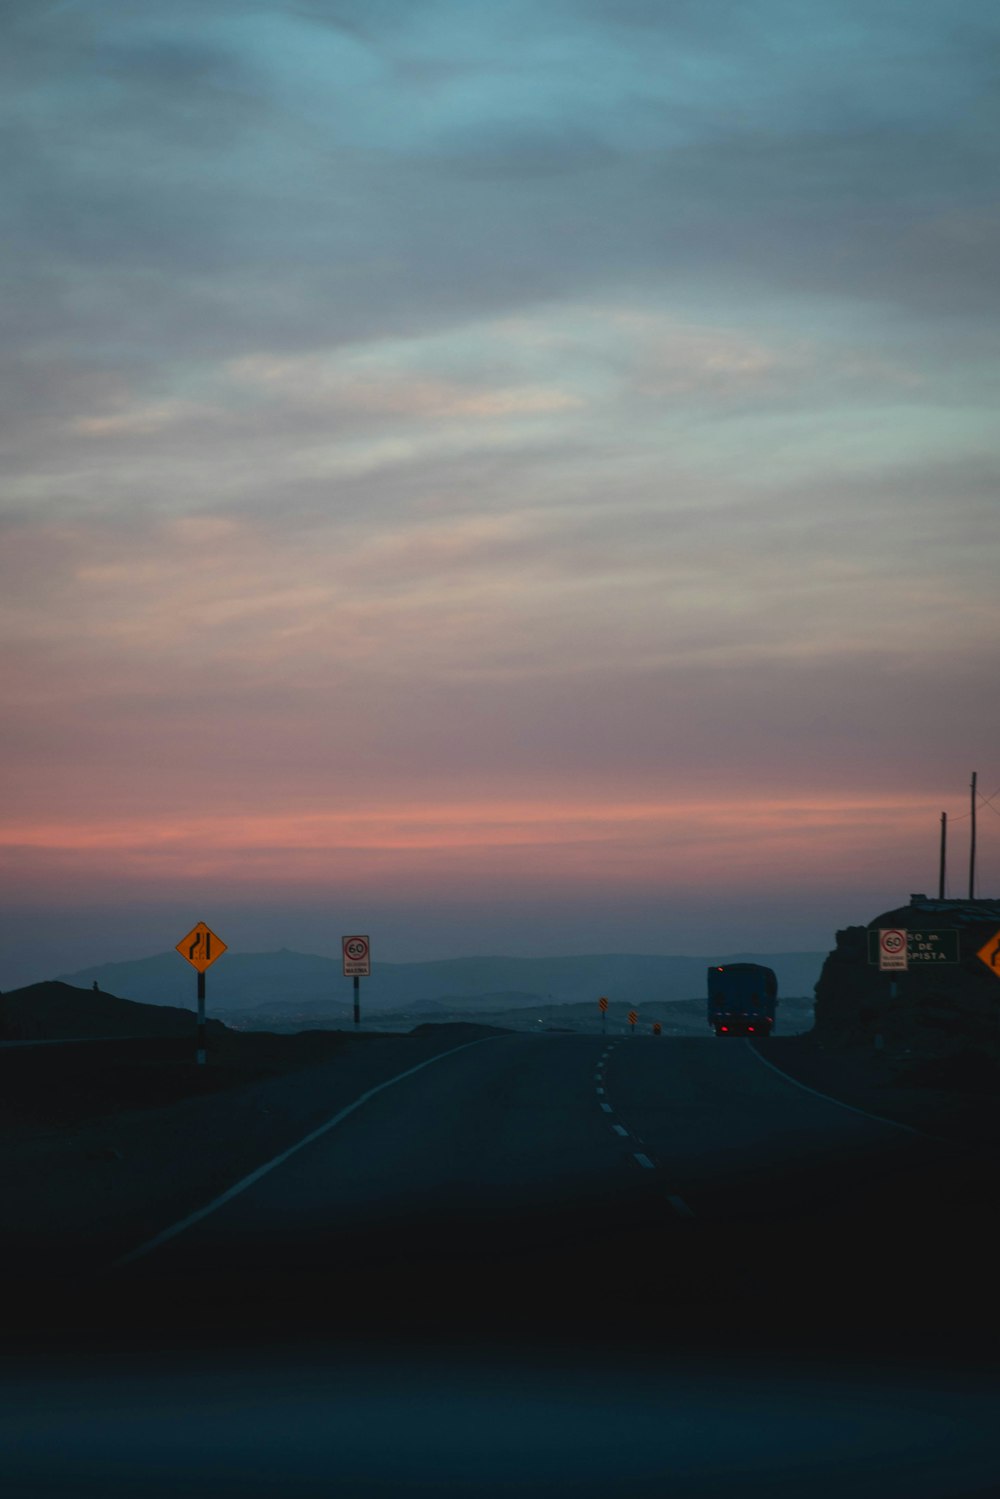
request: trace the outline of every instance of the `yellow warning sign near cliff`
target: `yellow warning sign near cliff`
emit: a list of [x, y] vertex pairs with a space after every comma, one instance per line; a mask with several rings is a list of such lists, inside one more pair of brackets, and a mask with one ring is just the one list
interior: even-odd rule
[[993, 973], [996, 977], [1000, 979], [1000, 929], [977, 951], [977, 956]]

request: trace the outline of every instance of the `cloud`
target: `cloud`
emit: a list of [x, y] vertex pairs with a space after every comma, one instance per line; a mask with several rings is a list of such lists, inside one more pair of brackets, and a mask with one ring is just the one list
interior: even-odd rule
[[111, 415], [74, 418], [72, 425], [74, 432], [94, 438], [124, 435], [146, 435], [160, 432], [192, 417], [203, 419], [207, 414], [203, 408], [193, 404], [174, 401], [164, 401], [156, 403], [144, 403]]
[[[584, 884], [613, 875], [633, 897], [666, 879], [671, 860], [749, 878], [757, 839], [793, 885], [817, 853], [848, 882], [859, 853], [903, 871], [929, 803], [994, 750], [996, 405], [993, 9], [984, 5], [835, 3], [819, 16], [773, 0], [646, 5], [645, 0], [342, 5], [178, 2], [168, 13], [102, 0], [90, 6], [16, 6], [2, 20], [9, 186], [9, 332], [0, 369], [6, 490], [0, 616], [8, 646], [8, 769], [18, 828], [52, 833], [16, 856], [33, 881], [76, 880], [98, 854], [110, 889], [118, 854], [151, 890], [211, 835], [199, 868], [259, 888], [327, 879], [344, 850], [363, 850], [367, 880], [396, 868], [407, 887], [489, 890], [523, 877], [554, 900], [578, 862]], [[865, 816], [881, 800], [920, 809], [896, 823]]]
[[906, 18], [834, 7], [823, 27], [785, 7], [716, 8], [718, 27], [680, 6], [663, 12], [649, 37], [595, 7], [421, 7], [419, 12], [346, 7], [347, 28], [333, 29], [311, 10], [215, 5], [152, 16], [106, 3], [90, 16], [24, 19], [12, 36], [9, 106], [20, 149], [9, 161], [15, 217], [8, 252], [22, 258], [25, 292], [17, 313], [52, 346], [101, 346], [113, 360], [138, 363], [162, 353], [295, 347], [437, 327], [534, 302], [675, 278], [687, 293], [804, 292], [916, 311], [922, 320], [968, 315], [993, 297], [996, 221], [988, 189], [992, 96], [985, 70], [992, 30], [987, 8], [908, 7]]
[[406, 376], [388, 360], [329, 359], [314, 353], [304, 357], [278, 359], [250, 356], [235, 362], [227, 372], [234, 381], [256, 390], [272, 407], [278, 403], [330, 413], [345, 411], [353, 415], [391, 416], [430, 421], [460, 417], [502, 417], [553, 413], [581, 406], [581, 398], [557, 387], [525, 386], [476, 387], [464, 382], [414, 374]]
[[[893, 851], [884, 861], [890, 866], [900, 844], [910, 847], [928, 840], [937, 813], [931, 800], [893, 801], [844, 797], [834, 800], [793, 799], [731, 803], [718, 799], [704, 803], [579, 805], [503, 803], [395, 805], [377, 812], [367, 808], [305, 817], [252, 814], [235, 819], [181, 808], [166, 822], [123, 820], [111, 828], [75, 824], [7, 824], [0, 832], [0, 861], [30, 884], [43, 877], [60, 883], [88, 872], [88, 890], [130, 888], [129, 902], [142, 890], [172, 898], [191, 880], [216, 879], [231, 891], [261, 888], [379, 891], [381, 899], [418, 895], [429, 880], [448, 899], [462, 894], [463, 883], [472, 881], [479, 892], [505, 889], [514, 878], [524, 891], [544, 890], [557, 880], [566, 894], [588, 899], [599, 888], [644, 893], [654, 881], [664, 894], [693, 886], [731, 898], [742, 881], [773, 891], [802, 880], [822, 891], [859, 858], [871, 860], [872, 839], [889, 837]], [[827, 851], [820, 865], [811, 852], [819, 843]]]

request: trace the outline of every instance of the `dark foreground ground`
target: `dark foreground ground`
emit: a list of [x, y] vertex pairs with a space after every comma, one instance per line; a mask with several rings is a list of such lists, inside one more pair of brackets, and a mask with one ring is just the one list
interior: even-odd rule
[[180, 1273], [115, 1269], [121, 1255], [285, 1149], [367, 1090], [439, 1053], [491, 1034], [476, 1026], [426, 1026], [409, 1035], [215, 1035], [205, 1071], [194, 1069], [187, 1041], [155, 1040], [0, 1050], [0, 1192], [4, 1206], [3, 1335], [0, 1339], [0, 1478], [15, 1497], [207, 1495], [476, 1496], [725, 1496], [978, 1499], [1000, 1492], [995, 1420], [998, 1331], [993, 1217], [1000, 1116], [988, 1078], [914, 1076], [905, 1059], [824, 1051], [808, 1037], [778, 1037], [758, 1048], [763, 1058], [815, 1090], [948, 1143], [917, 1143], [912, 1170], [873, 1180], [824, 1217], [751, 1209], [715, 1222], [654, 1219], [649, 1198], [624, 1194], [595, 1202], [566, 1195], [533, 1205], [531, 1221], [478, 1221], [454, 1207], [391, 1245], [375, 1230], [325, 1265], [285, 1258], [269, 1271], [234, 1247], [225, 1263], [199, 1264], [196, 1249]]
[[[246, 1282], [237, 1254], [222, 1281], [133, 1288], [108, 1270], [121, 1256], [296, 1142], [366, 1090], [440, 1052], [493, 1033], [483, 1026], [430, 1024], [405, 1035], [323, 1032], [288, 1035], [220, 1033], [211, 1038], [207, 1067], [193, 1067], [188, 1040], [150, 1039], [0, 1050], [0, 1191], [4, 1205], [3, 1284], [33, 1289], [7, 1299], [7, 1338], [55, 1336], [94, 1315], [110, 1337], [160, 1322], [169, 1338], [181, 1299], [185, 1338], [196, 1325], [216, 1327], [220, 1337], [308, 1335], [331, 1325], [346, 1334], [404, 1325], [464, 1336], [477, 1322], [497, 1335], [646, 1338], [661, 1323], [675, 1340], [726, 1341], [746, 1324], [762, 1327], [772, 1345], [820, 1338], [857, 1347], [859, 1339], [904, 1350], [925, 1337], [956, 1349], [993, 1309], [991, 1179], [986, 1166], [1000, 1157], [1000, 1110], [987, 1078], [944, 1088], [913, 1077], [904, 1060], [823, 1049], [808, 1035], [774, 1038], [757, 1046], [762, 1058], [812, 1089], [955, 1146], [920, 1184], [907, 1177], [860, 1198], [865, 1213], [839, 1225], [836, 1245], [825, 1223], [788, 1258], [783, 1221], [735, 1222], [727, 1232], [694, 1224], [668, 1267], [653, 1262], [640, 1207], [611, 1223], [595, 1220], [587, 1205], [552, 1203], [552, 1253], [541, 1230], [530, 1257], [495, 1224], [490, 1245], [473, 1245], [468, 1225], [458, 1221], [440, 1237], [451, 1246], [442, 1261], [408, 1259], [405, 1245], [388, 1260], [373, 1243], [363, 1262], [331, 1265], [319, 1289], [307, 1274], [275, 1284]], [[942, 1242], [941, 1275], [936, 1284], [913, 1284], [907, 1238]]]

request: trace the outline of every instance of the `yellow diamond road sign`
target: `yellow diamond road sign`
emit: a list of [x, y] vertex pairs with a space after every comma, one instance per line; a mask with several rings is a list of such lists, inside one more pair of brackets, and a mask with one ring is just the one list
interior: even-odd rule
[[993, 972], [996, 977], [1000, 978], [1000, 929], [978, 950], [977, 956]]
[[227, 945], [203, 922], [199, 922], [175, 948], [195, 968], [202, 973], [220, 956], [227, 950]]

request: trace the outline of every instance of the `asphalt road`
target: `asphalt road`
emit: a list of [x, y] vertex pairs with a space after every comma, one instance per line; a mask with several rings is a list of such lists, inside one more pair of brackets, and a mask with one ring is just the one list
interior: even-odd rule
[[152, 1494], [417, 1496], [726, 1496], [977, 1499], [1000, 1492], [992, 1241], [986, 1228], [997, 1171], [971, 1148], [928, 1139], [818, 1097], [779, 1075], [743, 1041], [516, 1034], [466, 1044], [401, 1076], [369, 1080], [368, 1096], [335, 1110], [327, 1127], [215, 1203], [132, 1250], [103, 1277], [76, 1288], [59, 1356], [36, 1335], [0, 1366], [0, 1469], [11, 1492], [52, 1496]]
[[591, 1321], [634, 1333], [658, 1323], [673, 1334], [757, 1322], [773, 1341], [890, 1330], [903, 1344], [915, 1327], [932, 1342], [966, 1338], [978, 1355], [984, 1312], [955, 1311], [979, 1274], [992, 1281], [987, 1226], [998, 1179], [992, 1160], [833, 1103], [796, 1085], [740, 1040], [508, 1035], [468, 1044], [379, 1089], [320, 1134], [187, 1225], [168, 1225], [162, 1242], [136, 1244], [119, 1273], [128, 1285], [183, 1284], [194, 1276], [219, 1287], [219, 1307], [251, 1285], [292, 1287], [320, 1276], [346, 1327], [373, 1296], [438, 1320], [496, 1317], [505, 1329], [571, 1322], [582, 1291], [595, 1301]]

